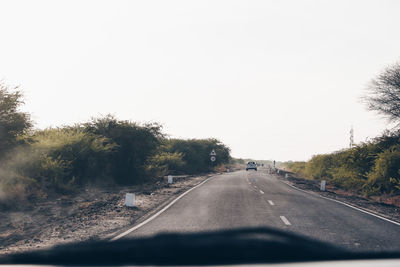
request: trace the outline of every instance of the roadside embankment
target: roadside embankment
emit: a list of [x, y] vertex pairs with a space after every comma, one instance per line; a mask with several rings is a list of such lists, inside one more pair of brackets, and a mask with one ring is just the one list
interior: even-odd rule
[[[0, 211], [0, 254], [18, 252], [49, 247], [59, 244], [83, 240], [111, 238], [117, 231], [138, 221], [144, 216], [155, 211], [171, 201], [177, 195], [200, 183], [212, 175], [208, 174], [199, 176], [186, 176], [174, 177], [174, 184], [168, 184], [166, 178], [156, 183], [125, 187], [101, 188], [89, 188], [84, 192], [75, 195], [65, 196], [34, 203], [28, 203], [21, 211]], [[129, 208], [124, 205], [125, 195], [128, 191], [136, 194], [135, 207]]]
[[279, 175], [278, 173], [274, 174], [280, 179], [284, 181], [297, 188], [311, 192], [316, 193], [322, 196], [340, 201], [376, 214], [380, 215], [384, 217], [395, 221], [400, 222], [400, 205], [398, 202], [397, 205], [393, 204], [386, 203], [381, 200], [377, 199], [369, 198], [359, 195], [355, 192], [348, 191], [335, 187], [333, 184], [327, 183], [325, 192], [320, 190], [320, 182], [316, 180], [305, 179], [300, 177], [294, 173], [284, 170], [279, 170]]

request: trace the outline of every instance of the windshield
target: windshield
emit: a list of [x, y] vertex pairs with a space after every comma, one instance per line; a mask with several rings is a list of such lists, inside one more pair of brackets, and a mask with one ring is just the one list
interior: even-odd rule
[[[210, 241], [209, 248], [225, 238], [232, 241], [228, 246], [245, 242], [266, 246], [267, 241], [305, 249], [304, 255], [321, 255], [321, 246], [353, 253], [400, 253], [400, 68], [399, 57], [400, 37], [398, 33], [400, 1], [321, 1], [317, 0], [259, 1], [44, 1], [5, 1], [0, 2], [0, 185], [0, 255], [40, 251], [58, 246], [96, 241], [124, 242], [131, 239], [147, 238], [148, 242], [168, 242], [155, 236], [165, 233], [178, 234], [200, 246]], [[247, 255], [235, 254], [245, 262]], [[291, 255], [279, 254], [283, 260]], [[328, 259], [340, 259], [332, 254]]]

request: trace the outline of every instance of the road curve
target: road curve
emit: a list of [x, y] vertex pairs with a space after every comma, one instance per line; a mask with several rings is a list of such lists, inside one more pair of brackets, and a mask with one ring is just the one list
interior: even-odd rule
[[400, 226], [335, 202], [297, 190], [285, 184], [262, 169], [258, 171], [239, 171], [216, 176], [184, 196], [154, 219], [129, 234], [125, 237], [138, 237], [151, 235], [163, 232], [195, 232], [264, 226], [287, 230], [319, 240], [329, 242], [344, 247], [359, 251], [400, 251]]

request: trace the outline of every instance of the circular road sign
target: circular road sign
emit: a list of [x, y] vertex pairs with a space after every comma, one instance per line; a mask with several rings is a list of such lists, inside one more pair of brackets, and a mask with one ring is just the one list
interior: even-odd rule
[[210, 159], [212, 162], [216, 161], [216, 157], [215, 156], [211, 156]]

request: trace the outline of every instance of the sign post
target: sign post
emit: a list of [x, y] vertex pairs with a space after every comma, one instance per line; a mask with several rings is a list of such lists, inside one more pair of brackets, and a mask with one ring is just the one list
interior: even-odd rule
[[211, 167], [213, 167], [213, 165], [216, 160], [216, 153], [214, 149], [210, 152], [210, 155]]

